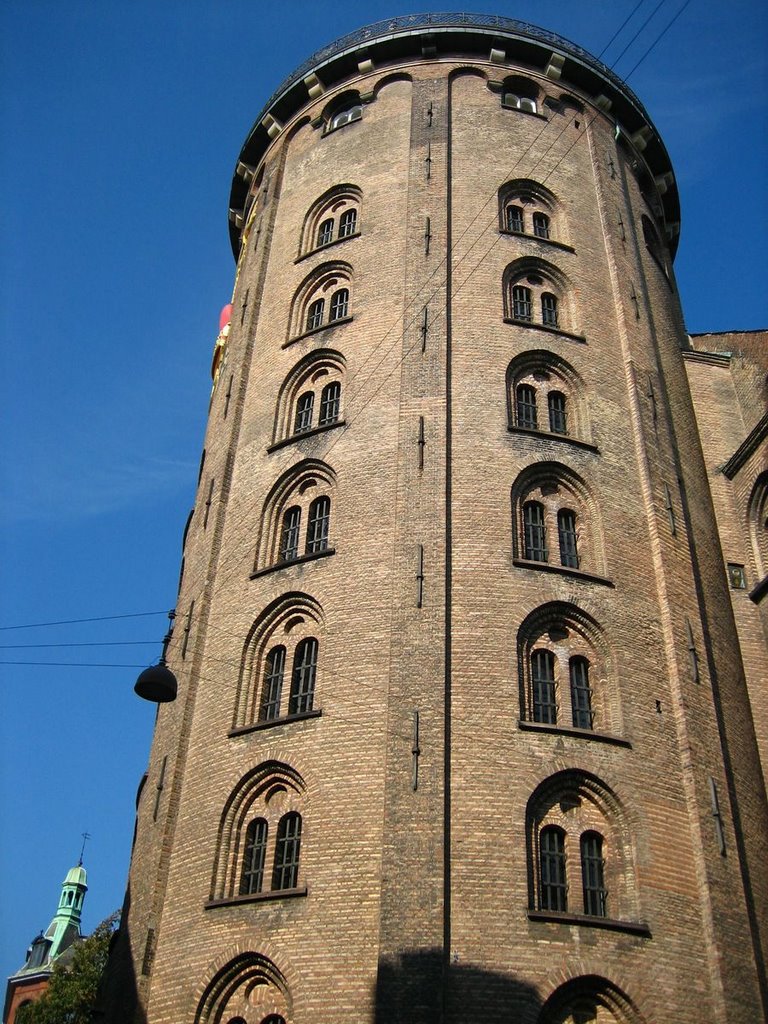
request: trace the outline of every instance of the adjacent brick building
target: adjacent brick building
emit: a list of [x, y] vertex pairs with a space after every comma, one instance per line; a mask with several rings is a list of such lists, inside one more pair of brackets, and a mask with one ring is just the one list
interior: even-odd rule
[[187, 528], [175, 630], [166, 655], [179, 683], [178, 700], [160, 707], [146, 784], [140, 791], [129, 891], [101, 1008], [103, 1019], [158, 1024], [395, 1024], [499, 1022], [692, 1024], [759, 1021], [766, 1010], [768, 815], [760, 751], [767, 765], [765, 333], [687, 337], [672, 270], [680, 219], [675, 179], [663, 144], [637, 96], [589, 53], [549, 32], [501, 17], [406, 17], [358, 31], [314, 54], [268, 101], [239, 156], [229, 214], [238, 273], [214, 354], [214, 384], [196, 505]]

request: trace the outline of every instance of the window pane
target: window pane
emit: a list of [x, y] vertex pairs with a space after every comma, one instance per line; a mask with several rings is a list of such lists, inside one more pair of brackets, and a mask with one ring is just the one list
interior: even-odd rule
[[339, 236], [343, 238], [355, 233], [356, 227], [357, 212], [355, 208], [347, 210], [343, 213], [340, 219]]
[[533, 113], [537, 112], [536, 100], [526, 97], [521, 97], [518, 105], [521, 110]]
[[605, 917], [607, 912], [607, 893], [604, 882], [604, 860], [602, 854], [602, 837], [596, 832], [587, 832], [581, 836], [581, 857], [584, 903], [584, 912], [589, 915]]
[[513, 289], [513, 319], [529, 322], [532, 320], [532, 311], [531, 292], [529, 288], [517, 285]]
[[362, 114], [362, 108], [360, 104], [356, 104], [337, 112], [332, 118], [329, 126], [331, 129], [339, 127], [350, 122], [361, 118]]
[[295, 651], [289, 705], [289, 714], [298, 714], [312, 711], [317, 667], [318, 643], [315, 638], [308, 638], [301, 641], [297, 646]]
[[549, 217], [545, 214], [536, 211], [533, 216], [533, 226], [534, 234], [538, 237], [546, 239], [550, 238], [550, 232], [549, 228], [550, 222]]
[[317, 240], [317, 246], [322, 246], [331, 242], [333, 238], [333, 234], [334, 222], [332, 218], [324, 221], [319, 225]]
[[241, 895], [251, 895], [262, 891], [268, 827], [265, 819], [257, 819], [249, 823], [247, 828], [242, 870], [239, 891]]
[[548, 398], [549, 422], [551, 431], [560, 434], [567, 434], [566, 401], [565, 396], [559, 392], [554, 391], [549, 393]]
[[542, 505], [538, 502], [527, 502], [523, 508], [524, 536], [524, 558], [532, 560], [546, 562], [548, 554], [546, 548], [544, 510]]
[[529, 429], [537, 429], [536, 389], [531, 385], [521, 384], [516, 388], [516, 416], [517, 426]]
[[549, 724], [556, 724], [557, 718], [557, 708], [555, 700], [554, 656], [550, 651], [542, 650], [535, 650], [532, 655], [531, 664], [532, 689], [533, 693], [533, 721]]
[[273, 890], [291, 889], [297, 887], [301, 831], [301, 818], [298, 813], [292, 812], [281, 817], [278, 827], [272, 885]]
[[587, 660], [582, 657], [575, 657], [570, 659], [569, 668], [573, 725], [577, 728], [588, 729], [593, 729], [593, 714], [591, 702], [592, 692], [589, 685], [589, 668]]
[[517, 232], [524, 232], [524, 221], [522, 208], [518, 206], [507, 206], [507, 230]]
[[340, 382], [335, 381], [326, 385], [322, 391], [320, 408], [319, 425], [325, 425], [336, 422], [339, 418], [341, 386]]
[[306, 327], [307, 331], [322, 327], [324, 311], [324, 299], [317, 299], [311, 303], [308, 309]]
[[540, 909], [565, 912], [567, 908], [567, 895], [564, 833], [556, 827], [546, 827], [540, 833]]
[[269, 651], [266, 661], [262, 692], [262, 699], [259, 711], [259, 721], [273, 720], [279, 716], [282, 687], [283, 683], [286, 651], [284, 646], [278, 646]]
[[284, 514], [279, 553], [279, 561], [283, 562], [292, 560], [298, 557], [298, 552], [301, 511], [300, 507], [295, 506], [288, 509]]
[[348, 307], [349, 293], [348, 289], [340, 289], [334, 293], [331, 300], [330, 315], [330, 321], [335, 321], [348, 316]]
[[299, 397], [297, 404], [294, 428], [294, 433], [299, 433], [311, 429], [312, 423], [314, 399], [314, 392], [306, 392]]
[[315, 553], [326, 550], [328, 546], [328, 540], [330, 509], [330, 499], [325, 495], [314, 500], [309, 508], [306, 549], [307, 553]]
[[560, 561], [563, 566], [574, 568], [579, 568], [579, 561], [577, 549], [577, 538], [576, 517], [574, 511], [567, 509], [560, 509], [557, 517], [560, 554]]
[[558, 327], [557, 297], [550, 293], [544, 293], [541, 298], [542, 316], [542, 320], [543, 324], [553, 327]]

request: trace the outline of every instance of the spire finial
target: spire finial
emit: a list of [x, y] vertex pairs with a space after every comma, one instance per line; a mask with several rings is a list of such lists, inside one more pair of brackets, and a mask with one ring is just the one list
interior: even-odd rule
[[82, 866], [84, 850], [86, 842], [92, 837], [87, 831], [81, 834], [83, 839], [80, 855], [78, 863], [78, 866]]

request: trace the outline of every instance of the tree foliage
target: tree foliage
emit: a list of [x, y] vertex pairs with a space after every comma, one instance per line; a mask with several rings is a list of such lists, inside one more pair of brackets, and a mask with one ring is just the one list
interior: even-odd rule
[[22, 1006], [16, 1016], [16, 1024], [89, 1024], [91, 1011], [95, 1004], [97, 989], [108, 955], [110, 940], [119, 920], [119, 911], [99, 924], [92, 934], [75, 945], [72, 958], [66, 966], [54, 965], [48, 989], [40, 999]]

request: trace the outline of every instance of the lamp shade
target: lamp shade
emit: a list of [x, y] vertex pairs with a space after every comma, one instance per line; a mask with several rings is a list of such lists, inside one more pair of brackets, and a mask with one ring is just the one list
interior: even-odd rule
[[135, 684], [134, 689], [137, 695], [146, 700], [158, 703], [164, 703], [174, 701], [177, 695], [177, 681], [175, 676], [167, 666], [163, 663], [150, 667], [141, 672]]

